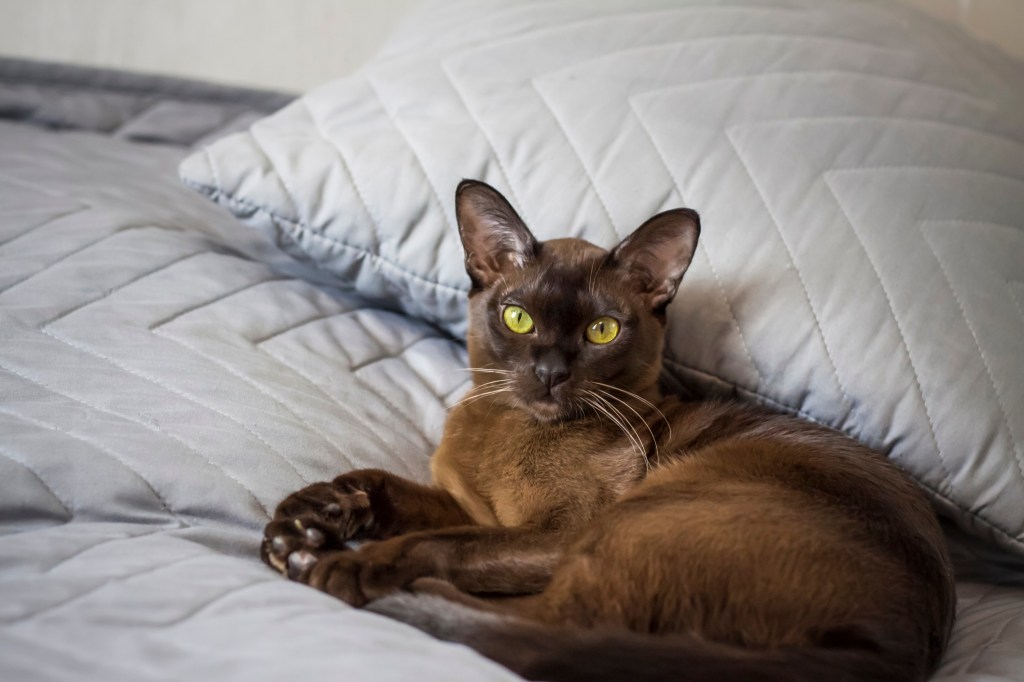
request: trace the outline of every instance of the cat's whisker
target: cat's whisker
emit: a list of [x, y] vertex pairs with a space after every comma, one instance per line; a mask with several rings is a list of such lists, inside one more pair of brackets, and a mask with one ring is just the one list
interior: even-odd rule
[[503, 374], [507, 375], [516, 373], [515, 371], [502, 369], [483, 367], [468, 367], [464, 368], [457, 368], [457, 371], [472, 372], [478, 372], [498, 374]]
[[631, 421], [617, 408], [613, 405], [604, 397], [599, 394], [598, 399], [619, 417], [624, 424], [628, 427], [633, 436], [633, 441], [636, 445], [638, 457], [643, 458], [646, 469], [649, 473], [651, 469], [649, 460], [646, 449], [643, 445], [642, 439]]
[[[449, 411], [461, 406], [466, 406], [482, 398], [499, 393], [511, 391], [512, 386], [514, 383], [514, 379], [497, 379], [472, 387], [463, 398], [449, 408]], [[488, 389], [481, 393], [479, 391], [482, 389]]]
[[601, 387], [618, 391], [627, 395], [641, 402], [649, 407], [657, 413], [666, 425], [668, 434], [668, 440], [672, 441], [672, 428], [671, 423], [660, 409], [650, 401], [635, 393], [626, 389], [612, 385], [595, 381], [590, 382]]
[[627, 438], [630, 442], [631, 448], [638, 458], [644, 456], [638, 445], [635, 441], [633, 436], [627, 429], [625, 425], [610, 412], [607, 408], [592, 400], [586, 402], [598, 412], [603, 415], [621, 431]]
[[480, 397], [490, 391], [497, 389], [503, 390], [512, 386], [515, 382], [510, 379], [499, 379], [486, 382], [472, 388], [462, 400]]
[[467, 405], [471, 404], [482, 398], [498, 394], [500, 393], [511, 392], [511, 385], [504, 385], [485, 392], [470, 396], [464, 399], [464, 404]]
[[472, 387], [467, 394], [467, 397], [475, 391], [498, 385], [505, 385], [513, 383], [513, 379], [494, 379]]
[[508, 389], [501, 389], [493, 392], [478, 396], [474, 397], [473, 399], [461, 404], [461, 406], [466, 407], [476, 402], [480, 399], [493, 395], [500, 393], [510, 392]]
[[641, 421], [648, 431], [651, 437], [656, 460], [660, 458], [660, 454], [656, 435], [647, 420], [632, 406], [626, 401], [613, 395], [606, 391], [599, 391], [605, 398], [613, 400], [623, 405], [637, 416]]
[[641, 439], [627, 419], [610, 403], [596, 392], [585, 390], [583, 391], [593, 399], [586, 402], [604, 415], [623, 432], [629, 440], [637, 456], [643, 458], [648, 471], [650, 471], [650, 464], [646, 456]]

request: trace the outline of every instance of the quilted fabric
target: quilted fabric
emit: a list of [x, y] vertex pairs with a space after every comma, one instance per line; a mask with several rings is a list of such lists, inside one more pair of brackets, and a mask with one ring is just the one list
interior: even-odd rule
[[505, 680], [513, 677], [469, 651], [434, 641], [405, 626], [353, 610], [315, 591], [285, 581], [258, 562], [259, 533], [276, 503], [295, 488], [355, 467], [383, 466], [422, 481], [448, 405], [465, 385], [463, 349], [432, 327], [372, 306], [355, 296], [293, 278], [257, 259], [262, 249], [250, 233], [180, 186], [174, 173], [181, 150], [133, 145], [80, 133], [57, 134], [0, 122], [0, 680], [125, 679], [365, 679], [369, 670], [380, 680]]
[[143, 75], [61, 64], [0, 57], [0, 118], [18, 120], [54, 128], [98, 131], [121, 139], [185, 146], [194, 146], [245, 128], [255, 120], [280, 108], [292, 100], [293, 96], [280, 93], [221, 86], [174, 78]]
[[367, 295], [394, 302], [409, 313], [463, 331], [466, 282], [452, 212], [452, 190], [461, 177], [483, 178], [506, 192], [541, 238], [570, 233], [609, 247], [654, 212], [685, 203], [702, 211], [704, 228], [698, 254], [670, 314], [669, 368], [677, 378], [702, 391], [737, 393], [833, 426], [889, 453], [967, 528], [1024, 552], [1024, 534], [1024, 211], [1024, 68], [951, 30], [888, 3], [839, 0], [605, 1], [443, 3], [418, 17], [378, 60], [352, 78], [325, 85], [269, 118], [190, 157], [181, 168], [184, 180], [275, 238], [290, 255], [325, 268]]
[[[287, 582], [257, 559], [260, 530], [276, 501], [305, 482], [326, 478], [353, 467], [376, 465], [424, 481], [446, 410], [465, 388], [463, 347], [430, 325], [372, 304], [358, 295], [308, 281], [314, 273], [297, 270], [222, 212], [180, 186], [173, 174], [183, 152], [173, 147], [134, 144], [89, 133], [61, 133], [0, 121], [0, 680], [361, 680], [443, 682], [511, 682], [516, 678], [464, 648], [437, 642], [408, 627], [355, 610], [310, 588]], [[937, 682], [993, 682], [1024, 679], [1024, 568], [1016, 558], [953, 532], [951, 536], [958, 565], [959, 614], [950, 649], [936, 678]]]

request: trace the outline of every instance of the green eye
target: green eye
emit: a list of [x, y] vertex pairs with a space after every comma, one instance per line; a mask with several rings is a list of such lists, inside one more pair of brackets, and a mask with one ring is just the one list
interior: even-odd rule
[[586, 331], [586, 337], [591, 343], [602, 345], [609, 343], [617, 337], [619, 332], [619, 322], [613, 318], [605, 316], [594, 320], [588, 327]]
[[502, 314], [503, 320], [506, 326], [515, 333], [520, 334], [526, 334], [530, 332], [534, 329], [534, 323], [531, 316], [522, 308], [514, 305], [510, 305], [505, 307]]

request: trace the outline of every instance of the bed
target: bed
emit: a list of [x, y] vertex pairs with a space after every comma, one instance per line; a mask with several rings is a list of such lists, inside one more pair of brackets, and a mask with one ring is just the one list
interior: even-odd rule
[[[617, 176], [595, 152], [605, 122], [565, 107], [523, 122], [530, 131], [569, 125], [557, 147], [503, 139], [516, 121], [491, 116], [521, 69], [492, 70], [532, 40], [541, 54], [559, 31], [569, 31], [583, 45], [678, 20], [702, 53], [753, 41], [770, 51], [749, 64], [800, 74], [788, 56], [835, 28], [825, 64], [785, 86], [814, 89], [816, 79], [855, 71], [884, 90], [889, 113], [788, 110], [775, 118], [866, 126], [896, 117], [951, 138], [960, 118], [985, 131], [963, 145], [1006, 169], [973, 170], [970, 199], [1017, 208], [1024, 133], [1020, 110], [1024, 69], [911, 13], [865, 2], [765, 2], [614, 3], [450, 3], [415, 19], [367, 71], [302, 98], [161, 78], [0, 59], [0, 678], [8, 680], [121, 679], [235, 679], [514, 680], [515, 676], [473, 653], [283, 579], [258, 561], [259, 538], [273, 506], [292, 490], [352, 468], [380, 467], [423, 481], [447, 411], [467, 388], [459, 282], [457, 243], [434, 234], [450, 223], [450, 207], [432, 203], [463, 175], [485, 176], [540, 214], [553, 181], [576, 215], [558, 215], [557, 225], [623, 221], [675, 196], [651, 183], [628, 190], [637, 206], [608, 193]], [[845, 380], [843, 343], [829, 341], [829, 303], [808, 269], [796, 294], [824, 331], [821, 349], [795, 331], [793, 344], [811, 355], [781, 357], [756, 342], [756, 309], [745, 317], [740, 273], [709, 260], [695, 276], [697, 289], [738, 301], [730, 316], [681, 306], [676, 315], [672, 355], [665, 383], [677, 390], [729, 393], [829, 423], [884, 449], [917, 477], [945, 519], [958, 577], [958, 619], [937, 681], [1024, 680], [1023, 496], [1017, 486], [1020, 369], [1019, 339], [988, 346], [968, 287], [948, 298], [995, 396], [988, 411], [954, 426], [971, 448], [939, 476], [931, 447], [914, 431], [913, 380], [886, 383], [890, 370], [850, 365], [875, 382], [836, 381], [802, 369], [817, 358]], [[567, 94], [590, 76], [614, 91], [617, 74], [654, 49], [647, 43], [566, 58], [553, 77], [524, 76], [546, 107], [572, 104]], [[758, 85], [745, 81], [740, 100], [729, 90], [742, 76], [705, 73], [698, 82], [670, 86], [697, 90], [707, 116], [731, 101], [734, 112], [754, 112]], [[713, 228], [719, 203], [743, 206], [744, 196], [720, 197], [696, 172], [667, 160], [665, 176], [705, 213], [705, 232]], [[1021, 274], [1019, 212], [987, 261], [957, 260], [945, 273], [952, 279], [998, 265]], [[771, 204], [805, 165], [799, 155], [758, 188], [776, 222], [807, 220], [814, 203]], [[960, 51], [956, 77], [910, 59], [925, 42], [894, 44], [918, 34]], [[810, 126], [791, 139], [766, 132], [764, 120], [730, 138], [737, 148], [751, 150], [748, 173], [761, 173], [754, 145], [766, 139], [797, 151]], [[882, 170], [850, 186], [896, 185], [901, 194], [948, 186], [931, 175], [903, 185]], [[925, 421], [942, 422], [919, 349], [914, 367]], [[355, 143], [324, 156], [303, 132], [300, 115], [327, 139], [360, 131]], [[406, 67], [440, 63], [458, 91], [433, 97], [430, 78]], [[981, 395], [967, 379], [949, 391], [962, 407]], [[702, 324], [715, 339], [700, 348], [681, 320]], [[910, 314], [892, 316], [908, 348], [915, 349]], [[877, 393], [893, 423], [858, 408]], [[801, 265], [801, 241], [794, 231], [782, 254]], [[951, 329], [935, 352], [957, 357], [957, 334]], [[745, 379], [746, 365], [729, 369], [745, 353], [762, 376]], [[674, 43], [670, 57], [708, 70]], [[328, 179], [310, 200], [306, 189], [319, 172]], [[933, 423], [937, 454], [953, 449]], [[763, 265], [787, 276], [802, 279], [783, 262]], [[931, 143], [922, 136], [906, 148], [925, 154]], [[717, 166], [722, 183], [738, 183], [728, 166]], [[342, 100], [335, 120], [317, 107]], [[888, 131], [868, 146], [898, 146]], [[431, 112], [449, 122], [449, 129], [431, 129]], [[856, 31], [875, 40], [869, 48], [854, 45]], [[816, 144], [837, 159], [853, 152]], [[885, 247], [872, 262], [885, 275]], [[344, 232], [345, 249], [324, 246]], [[884, 338], [887, 327], [879, 321], [869, 334]], [[673, 103], [651, 100], [648, 114]]]

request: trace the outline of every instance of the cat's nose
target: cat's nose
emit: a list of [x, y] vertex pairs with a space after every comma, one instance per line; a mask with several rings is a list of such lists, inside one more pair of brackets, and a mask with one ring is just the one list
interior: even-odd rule
[[535, 373], [538, 379], [550, 389], [569, 379], [570, 373], [566, 356], [556, 349], [552, 348], [543, 352], [537, 359], [535, 365]]

